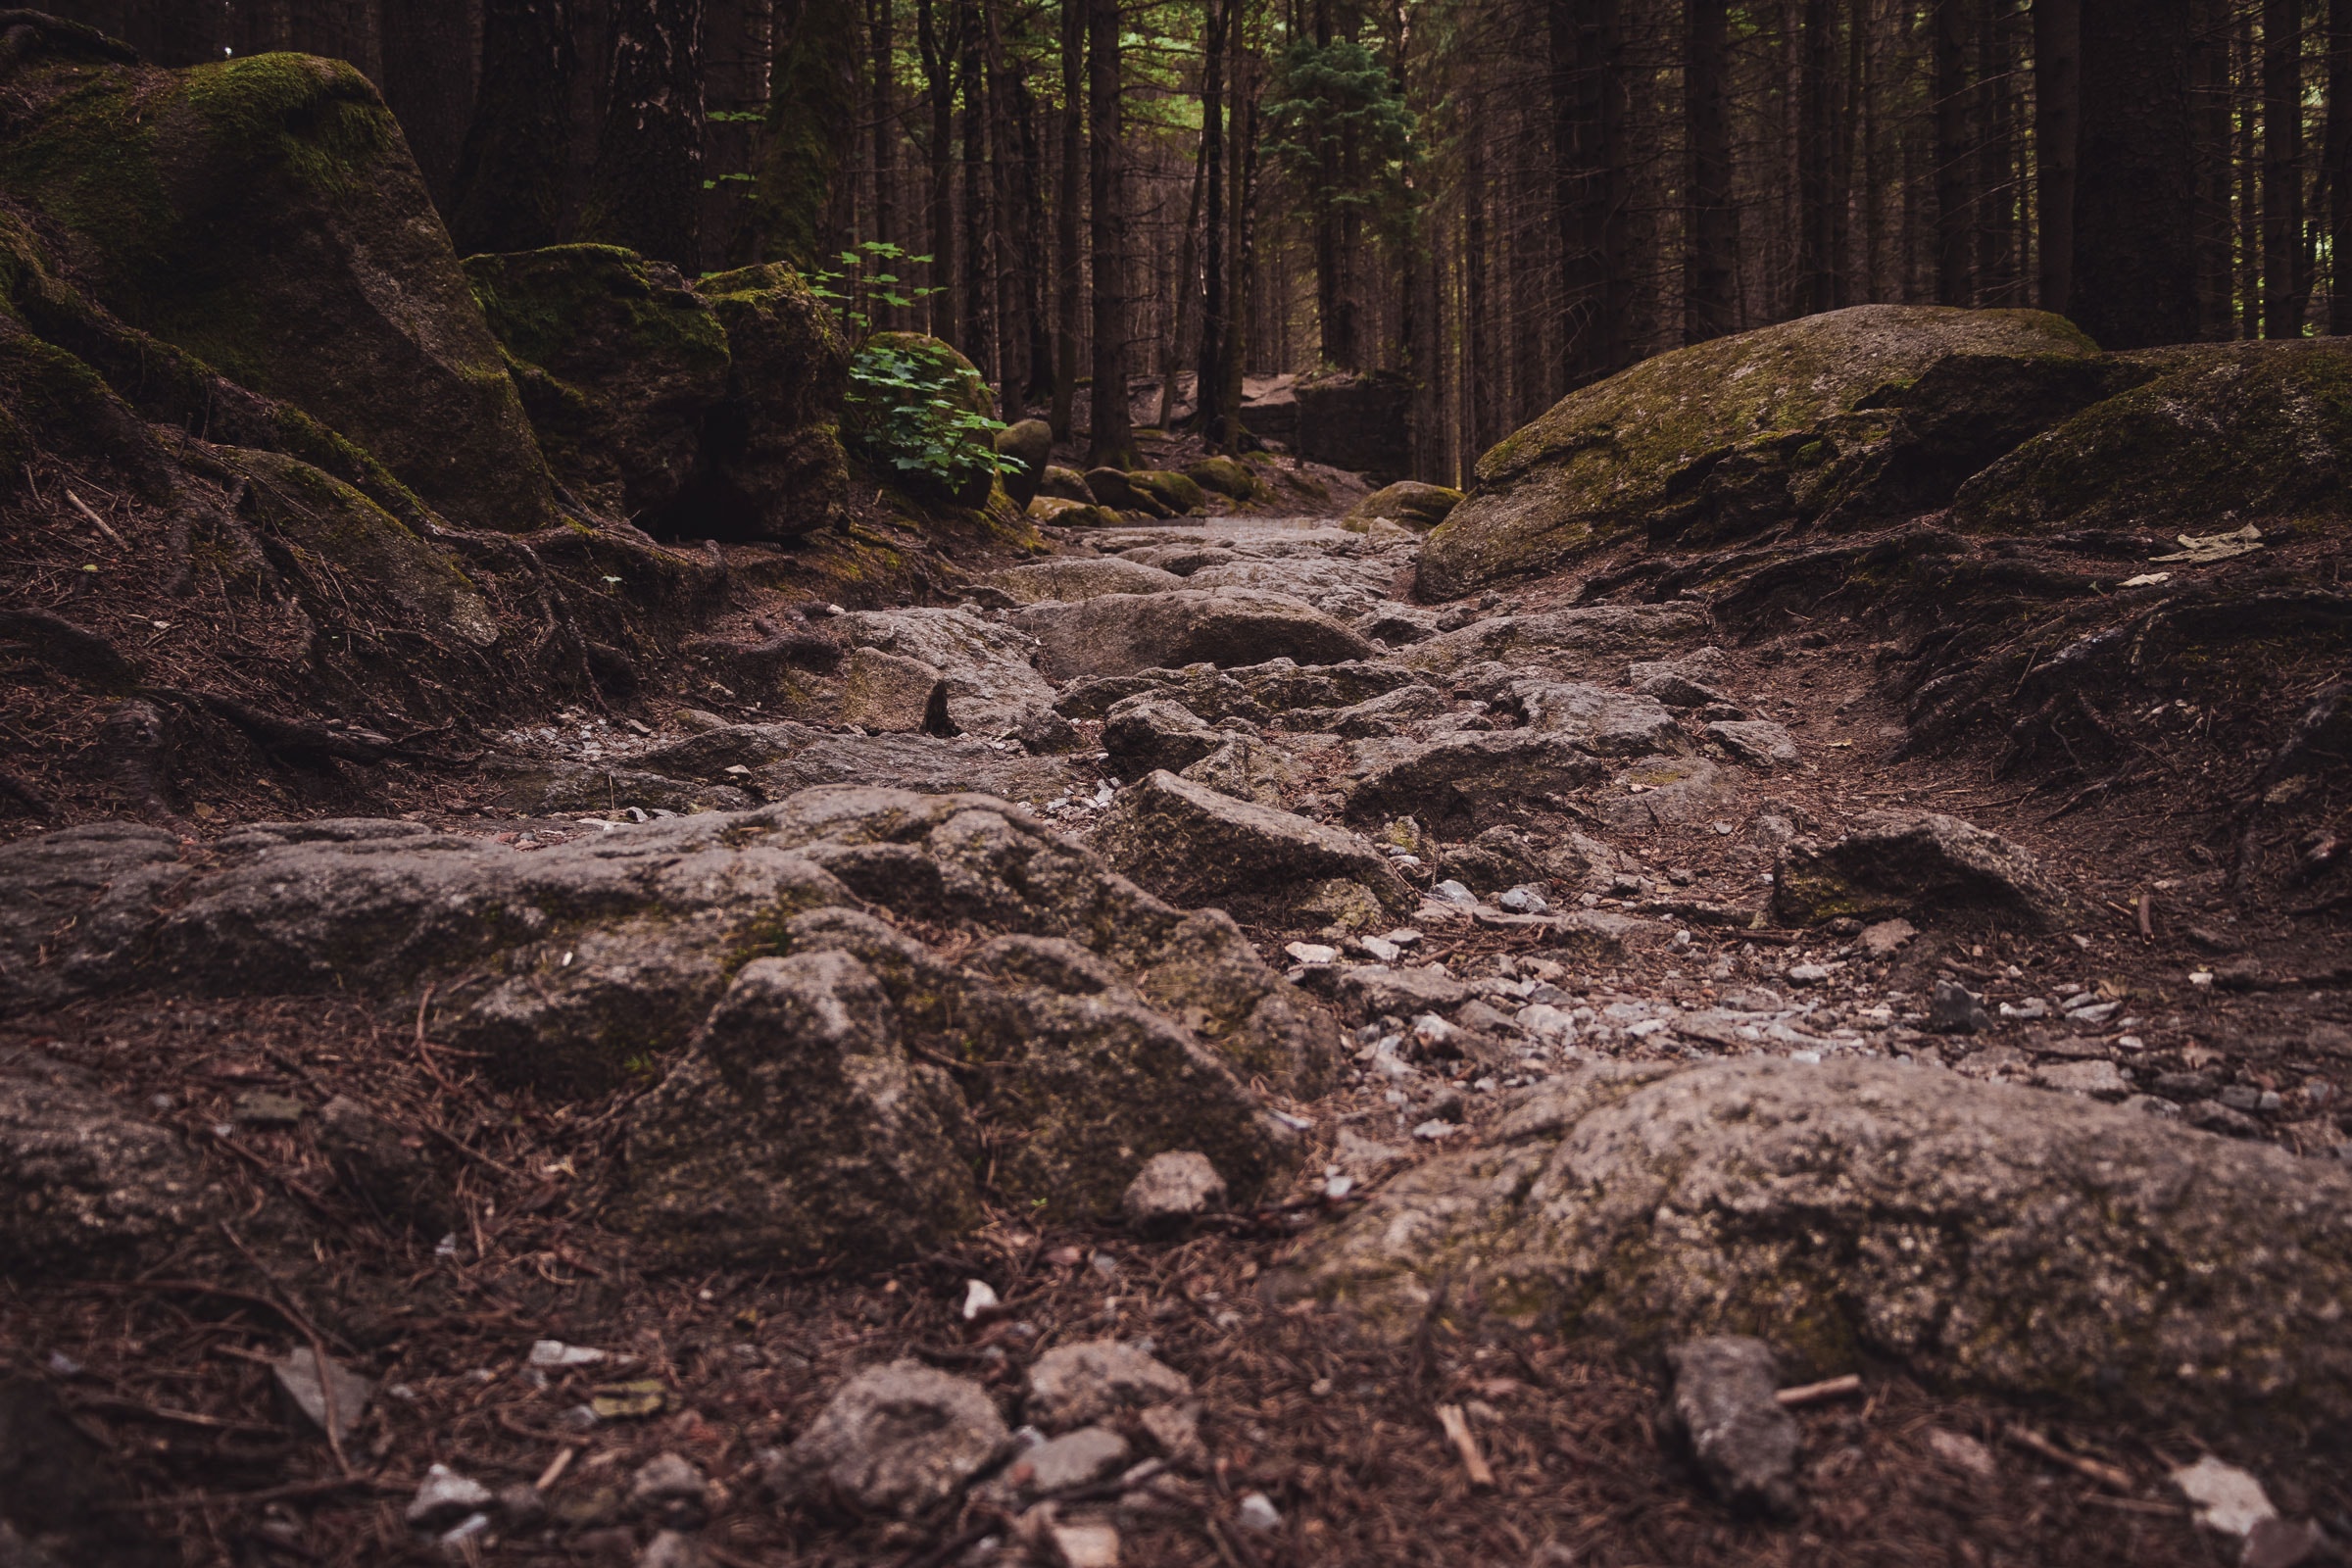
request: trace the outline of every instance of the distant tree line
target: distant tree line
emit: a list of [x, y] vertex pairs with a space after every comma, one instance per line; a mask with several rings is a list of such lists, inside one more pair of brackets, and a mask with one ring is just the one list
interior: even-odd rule
[[612, 240], [695, 271], [779, 258], [810, 270], [892, 269], [880, 324], [929, 329], [961, 347], [1014, 407], [1035, 407], [1110, 458], [1129, 450], [1132, 396], [1160, 392], [1148, 416], [1198, 418], [1213, 444], [1237, 441], [1246, 373], [1397, 371], [1415, 387], [1415, 470], [1444, 478], [1563, 393], [1660, 350], [1817, 311], [1875, 301], [2061, 309], [2108, 347], [2351, 330], [2352, 0], [82, 0], [58, 7], [175, 65], [291, 47], [349, 59], [382, 88], [462, 250], [511, 250], [574, 239]]

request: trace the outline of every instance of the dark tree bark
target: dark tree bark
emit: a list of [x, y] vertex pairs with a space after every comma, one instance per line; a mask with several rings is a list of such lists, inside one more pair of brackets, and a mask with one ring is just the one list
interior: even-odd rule
[[1202, 124], [1200, 154], [1204, 184], [1203, 304], [1200, 340], [1197, 362], [1196, 404], [1200, 434], [1209, 450], [1222, 450], [1232, 442], [1222, 407], [1225, 345], [1228, 331], [1225, 270], [1226, 239], [1223, 95], [1227, 26], [1233, 11], [1232, 0], [1204, 0], [1205, 24], [1202, 86]]
[[1233, 323], [1219, 396], [1225, 428], [1238, 444], [1245, 434], [1241, 421], [1250, 340], [1248, 327], [1256, 299], [1254, 208], [1257, 136], [1258, 81], [1254, 57], [1245, 49], [1242, 22], [1237, 14], [1230, 27], [1231, 139], [1228, 161], [1233, 188], [1229, 205], [1229, 318]]
[[2328, 51], [2328, 106], [2324, 159], [2329, 239], [2329, 278], [2328, 332], [2337, 335], [2352, 335], [2352, 0], [2329, 0]]
[[960, 266], [959, 309], [960, 346], [987, 381], [995, 379], [996, 364], [988, 237], [993, 227], [986, 178], [990, 161], [986, 84], [981, 66], [982, 44], [972, 0], [958, 0], [958, 30], [963, 46], [958, 74], [962, 87], [961, 117], [962, 228], [957, 250]]
[[2232, 88], [2230, 68], [2227, 0], [2193, 0], [2190, 65], [2192, 172], [2195, 195], [2194, 244], [2197, 254], [2200, 336], [2204, 340], [2226, 340], [2236, 335], [2235, 295], [2232, 271], [2231, 184]]
[[2106, 348], [2120, 350], [2194, 340], [2198, 325], [2193, 193], [2180, 172], [2192, 165], [2187, 82], [2191, 18], [2188, 0], [2084, 0], [2082, 22], [2082, 116], [2074, 270], [2075, 320]]
[[[704, 265], [714, 270], [750, 265], [768, 255], [769, 205], [782, 193], [771, 185], [756, 200], [758, 168], [762, 139], [756, 123], [736, 117], [760, 114], [771, 105], [770, 72], [776, 51], [774, 0], [705, 0], [702, 57], [707, 111], [700, 224]], [[802, 30], [814, 7], [799, 6], [795, 33]]]
[[[898, 126], [896, 117], [894, 74], [894, 0], [868, 0], [870, 117], [870, 154], [873, 187], [872, 240], [885, 244], [898, 243], [899, 234], [896, 200]], [[871, 313], [876, 329], [894, 329], [899, 318], [896, 309], [877, 302]], [[883, 270], [903, 276], [903, 267], [894, 263]]]
[[2303, 274], [2302, 16], [2300, 0], [2264, 0], [2263, 13], [2262, 323], [2263, 336], [2274, 339], [2301, 337], [2307, 287]]
[[484, 0], [481, 89], [457, 171], [449, 227], [460, 254], [519, 251], [556, 244], [563, 236], [570, 159], [572, 74], [576, 65], [568, 0]]
[[1068, 440], [1072, 427], [1081, 329], [1081, 202], [1085, 165], [1083, 141], [1085, 103], [1084, 63], [1087, 26], [1086, 8], [1075, 0], [1065, 0], [1061, 7], [1061, 55], [1063, 99], [1055, 225], [1055, 316], [1054, 379], [1051, 422], [1056, 440]]
[[1089, 34], [1088, 68], [1093, 309], [1092, 395], [1090, 409], [1090, 464], [1133, 467], [1136, 462], [1128, 401], [1126, 208], [1121, 138], [1120, 0], [1085, 0]]
[[1979, 131], [1974, 218], [1976, 264], [1975, 298], [1980, 305], [2015, 305], [2019, 264], [2016, 225], [2015, 147], [2008, 0], [1981, 0], [1978, 34], [1977, 122]]
[[1966, 19], [1962, 0], [1934, 0], [1931, 19], [1935, 142], [1934, 158], [1936, 204], [1936, 301], [1946, 306], [1965, 306], [1973, 302], [1970, 167], [1971, 140], [1966, 53]]
[[1626, 288], [1624, 171], [1625, 95], [1619, 0], [1548, 0], [1555, 192], [1554, 204], [1563, 273], [1563, 361], [1568, 388], [1585, 385], [1621, 368]]
[[583, 237], [625, 246], [693, 273], [700, 268], [699, 217], [703, 156], [704, 102], [700, 59], [701, 0], [619, 0], [613, 12], [606, 116], [582, 218]]
[[2037, 0], [2034, 7], [2038, 271], [2036, 301], [2041, 309], [2061, 314], [2069, 312], [2073, 257], [2080, 80], [2080, 0]]
[[930, 111], [928, 165], [929, 250], [932, 259], [928, 269], [930, 332], [945, 341], [956, 341], [959, 331], [952, 173], [956, 94], [955, 64], [959, 42], [952, 32], [943, 37], [935, 24], [933, 0], [917, 0], [917, 40]]
[[467, 0], [403, 0], [383, 8], [381, 26], [382, 69], [378, 80], [387, 103], [397, 118], [436, 205], [445, 213], [450, 209], [458, 165], [472, 113], [476, 47]]
[[862, 17], [858, 0], [801, 0], [796, 6], [777, 8], [767, 119], [758, 176], [762, 231], [756, 242], [760, 257], [781, 259], [805, 269], [837, 251], [847, 235], [839, 231], [847, 221], [840, 171], [852, 166], [857, 153]]
[[1688, 150], [1684, 273], [1685, 312], [1684, 342], [1697, 343], [1738, 330], [1737, 270], [1737, 214], [1733, 205], [1731, 136], [1727, 78], [1727, 0], [1688, 0], [1686, 11], [1686, 134]]
[[1838, 115], [1836, 95], [1837, 15], [1834, 0], [1804, 0], [1798, 44], [1799, 55], [1797, 163], [1798, 198], [1797, 273], [1790, 315], [1799, 316], [1828, 311], [1837, 304], [1838, 248], [1836, 239], [1838, 195], [1834, 173]]
[[1465, 132], [1464, 248], [1466, 338], [1462, 370], [1467, 450], [1462, 466], [1468, 469], [1494, 441], [1495, 425], [1493, 363], [1494, 330], [1488, 219], [1488, 187], [1484, 126], [1473, 123]]

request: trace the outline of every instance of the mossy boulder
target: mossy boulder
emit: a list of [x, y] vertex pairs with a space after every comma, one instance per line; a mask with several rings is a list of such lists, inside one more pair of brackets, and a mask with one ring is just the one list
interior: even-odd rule
[[258, 393], [282, 401], [370, 453], [429, 505], [470, 525], [531, 530], [556, 520], [551, 482], [513, 381], [471, 296], [397, 123], [372, 85], [349, 65], [294, 54], [266, 54], [172, 72], [133, 65], [68, 41], [37, 54], [10, 78], [11, 102], [0, 114], [0, 188], [29, 208], [72, 274], [113, 315]]
[[1023, 419], [996, 433], [994, 445], [999, 457], [1005, 490], [1017, 507], [1027, 509], [1043, 488], [1051, 454], [1052, 428], [1045, 420]]
[[2125, 356], [2127, 362], [2155, 378], [2087, 408], [2032, 439], [1967, 482], [1954, 500], [1953, 523], [1965, 531], [2043, 535], [2084, 529], [2209, 533], [2232, 530], [2244, 524], [2342, 526], [2352, 473], [2352, 340], [2189, 345]]
[[791, 270], [774, 265], [716, 274], [690, 286], [674, 268], [614, 246], [566, 245], [530, 252], [469, 258], [464, 265], [473, 291], [510, 363], [556, 477], [576, 497], [599, 512], [630, 517], [659, 534], [782, 540], [798, 537], [839, 515], [847, 472], [835, 426], [847, 363], [821, 304]]
[[1363, 532], [1374, 518], [1387, 518], [1425, 532], [1443, 523], [1463, 499], [1463, 493], [1448, 487], [1408, 480], [1388, 485], [1364, 497], [1345, 515], [1344, 526]]
[[1182, 472], [1203, 489], [1237, 501], [1249, 501], [1257, 491], [1257, 482], [1248, 466], [1229, 457], [1210, 456], [1187, 465]]
[[845, 444], [882, 478], [921, 495], [973, 509], [985, 505], [999, 473], [993, 441], [995, 399], [975, 367], [950, 344], [920, 333], [885, 332], [868, 337], [851, 359], [842, 428]]
[[1142, 469], [1129, 471], [1126, 476], [1131, 487], [1149, 496], [1171, 515], [1202, 514], [1206, 510], [1206, 498], [1201, 486], [1183, 473], [1170, 470]]
[[1663, 354], [1566, 398], [1479, 460], [1476, 489], [1429, 538], [1420, 570], [1425, 595], [1450, 599], [1488, 583], [1544, 572], [1620, 545], [1706, 550], [1791, 521], [1853, 528], [1943, 507], [1966, 478], [2043, 429], [2150, 373], [2107, 355], [2063, 318], [2040, 312], [1863, 305]]

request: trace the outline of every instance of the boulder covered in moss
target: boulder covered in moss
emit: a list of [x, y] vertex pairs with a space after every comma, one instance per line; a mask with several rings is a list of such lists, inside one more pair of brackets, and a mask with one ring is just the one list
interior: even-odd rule
[[835, 428], [847, 365], [825, 312], [797, 274], [782, 266], [754, 267], [689, 283], [671, 267], [615, 246], [564, 245], [531, 252], [471, 257], [464, 265], [476, 298], [508, 357], [550, 466], [570, 494], [600, 513], [629, 517], [658, 534], [787, 540], [835, 518], [845, 495], [846, 467]]
[[2343, 524], [2352, 483], [2352, 340], [2182, 345], [2126, 356], [2127, 362], [2155, 378], [2084, 409], [2016, 449], [1963, 485], [1954, 501], [1952, 522], [1966, 531], [2045, 536], [2081, 530], [2213, 534], [2254, 523], [2268, 533], [2282, 527]]
[[1476, 489], [1430, 537], [1420, 570], [1424, 595], [1449, 599], [1494, 582], [1542, 573], [1620, 545], [1707, 550], [1791, 521], [1853, 528], [1941, 508], [1978, 469], [2067, 416], [2149, 373], [2109, 356], [2063, 318], [2039, 312], [1862, 305], [1664, 354], [1572, 394], [1479, 460]]
[[1464, 498], [1460, 491], [1443, 486], [1404, 479], [1368, 494], [1351, 509], [1345, 518], [1345, 525], [1361, 532], [1374, 518], [1387, 518], [1426, 532], [1444, 522]]
[[550, 478], [505, 363], [474, 303], [397, 123], [373, 86], [350, 65], [295, 54], [266, 54], [175, 71], [154, 70], [56, 38], [15, 72], [0, 122], [0, 190], [25, 205], [72, 273], [106, 310], [250, 390], [281, 401], [369, 453], [428, 505], [468, 525], [513, 530], [542, 528], [557, 517]]
[[1490, 1310], [1521, 1325], [1636, 1355], [1698, 1334], [1755, 1334], [1783, 1351], [1792, 1380], [1891, 1361], [1943, 1384], [2227, 1431], [2278, 1422], [2341, 1426], [2352, 1419], [2352, 1339], [2342, 1331], [2342, 1302], [2352, 1290], [2352, 1171], [2265, 1144], [2228, 1141], [2126, 1107], [1882, 1060], [1752, 1058], [1702, 1064], [1603, 1062], [1530, 1090], [1480, 1150], [1439, 1157], [1395, 1180], [1306, 1250], [1290, 1286], [1351, 1303], [1397, 1336], [1426, 1333], [1430, 1311]]
[[995, 398], [975, 367], [953, 346], [922, 333], [885, 332], [872, 335], [852, 355], [842, 427], [845, 444], [880, 477], [916, 494], [969, 508], [984, 506], [997, 479]]

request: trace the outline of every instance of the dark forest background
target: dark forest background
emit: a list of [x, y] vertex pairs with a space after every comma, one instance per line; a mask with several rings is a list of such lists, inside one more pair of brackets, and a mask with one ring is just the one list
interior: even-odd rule
[[1195, 388], [1210, 387], [1203, 434], [1229, 439], [1248, 374], [1394, 371], [1413, 385], [1416, 472], [1455, 480], [1486, 447], [1573, 388], [1663, 349], [1847, 304], [1893, 302], [2061, 309], [2109, 347], [2352, 329], [2352, 0], [118, 0], [57, 5], [172, 65], [286, 47], [346, 58], [373, 77], [399, 117], [461, 251], [514, 250], [583, 238], [626, 244], [693, 272], [780, 258], [816, 271], [889, 270], [876, 325], [928, 329], [959, 346], [1004, 394], [1115, 453], [1130, 418], [1197, 418]]

